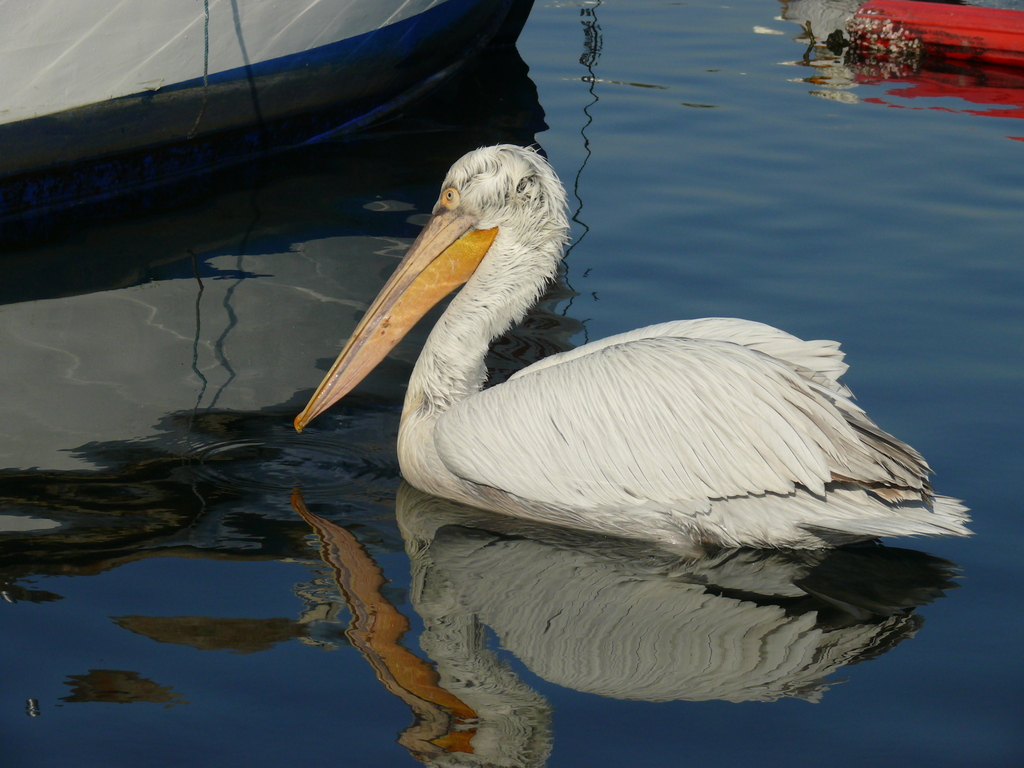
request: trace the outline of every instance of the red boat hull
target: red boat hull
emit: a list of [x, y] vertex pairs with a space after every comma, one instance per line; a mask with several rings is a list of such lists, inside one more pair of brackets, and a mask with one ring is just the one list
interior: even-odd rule
[[[882, 32], [895, 30], [900, 41], [919, 40], [924, 55], [956, 59], [984, 61], [999, 65], [1024, 66], [1024, 11], [919, 2], [908, 0], [872, 0], [859, 8], [854, 17], [854, 26], [859, 33], [853, 43], [864, 47], [886, 45]], [[871, 42], [867, 39], [871, 34], [876, 36]], [[869, 30], [866, 36], [862, 30]]]

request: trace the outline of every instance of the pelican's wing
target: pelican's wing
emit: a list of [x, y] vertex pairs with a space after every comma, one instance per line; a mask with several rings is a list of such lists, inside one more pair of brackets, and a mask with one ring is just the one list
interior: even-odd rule
[[788, 362], [733, 342], [659, 335], [647, 337], [593, 344], [532, 366], [503, 384], [460, 402], [439, 420], [434, 432], [438, 455], [451, 472], [464, 479], [543, 504], [575, 508], [623, 507], [646, 503], [670, 505], [773, 492], [787, 495], [799, 485], [820, 496], [827, 482], [840, 479], [881, 486], [926, 489], [927, 469], [916, 452], [880, 430], [863, 412], [805, 365]]
[[829, 340], [806, 341], [769, 325], [744, 319], [711, 317], [668, 322], [644, 327], [602, 339], [563, 353], [552, 355], [515, 374], [512, 378], [579, 357], [609, 346], [637, 340], [661, 337], [669, 337], [726, 341], [745, 346], [790, 364], [792, 368], [806, 377], [826, 386], [838, 394], [852, 397], [852, 393], [839, 379], [848, 369], [838, 342]]

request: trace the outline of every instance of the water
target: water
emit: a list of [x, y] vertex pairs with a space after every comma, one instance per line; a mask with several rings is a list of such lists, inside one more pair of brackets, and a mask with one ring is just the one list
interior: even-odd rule
[[[1009, 72], [956, 78], [958, 91], [938, 89], [945, 75], [887, 80], [852, 73], [821, 48], [808, 51], [797, 4], [538, 1], [515, 54], [496, 55], [406, 118], [352, 142], [329, 142], [179, 185], [124, 211], [93, 209], [9, 231], [0, 287], [0, 434], [0, 576], [6, 596], [0, 710], [6, 762], [10, 766], [201, 765], [414, 765], [434, 726], [456, 758], [469, 743], [480, 759], [553, 766], [868, 764], [1012, 766], [1023, 758], [1019, 599], [1024, 595], [1019, 493], [1022, 421], [1024, 133]], [[912, 553], [884, 563], [788, 562], [706, 564], [699, 575], [596, 541], [550, 541], [541, 533], [492, 541], [449, 508], [424, 513], [422, 500], [401, 489], [394, 446], [402, 392], [424, 332], [418, 329], [354, 396], [299, 436], [288, 425], [429, 210], [445, 169], [461, 153], [480, 144], [537, 139], [571, 191], [574, 243], [563, 278], [523, 327], [497, 345], [491, 364], [498, 377], [549, 352], [664, 319], [718, 315], [757, 319], [807, 338], [840, 338], [852, 367], [846, 380], [878, 423], [919, 448], [936, 471], [935, 487], [972, 507], [974, 538], [893, 542], [957, 564], [952, 590], [947, 565]], [[753, 572], [784, 586], [809, 577], [864, 598], [859, 586], [920, 607], [884, 622], [841, 620], [789, 598], [744, 603], [732, 590]], [[749, 690], [697, 665], [701, 647], [734, 647], [745, 635], [765, 664], [787, 648], [794, 669]], [[429, 684], [415, 700], [381, 684], [376, 671], [426, 669], [426, 658], [480, 718], [477, 723]], [[379, 641], [349, 614], [394, 605], [399, 646]], [[378, 566], [388, 583], [343, 594], [344, 573], [372, 575]], [[551, 605], [571, 608], [575, 621], [546, 636]], [[431, 525], [462, 523], [409, 557], [403, 541], [430, 541]], [[602, 622], [625, 604], [634, 607], [621, 636]], [[302, 487], [307, 518], [293, 509], [292, 488]], [[808, 650], [805, 657], [781, 640], [791, 631]], [[692, 581], [728, 585], [709, 598]], [[643, 673], [662, 688], [641, 700]], [[578, 581], [550, 581], [562, 568]]]

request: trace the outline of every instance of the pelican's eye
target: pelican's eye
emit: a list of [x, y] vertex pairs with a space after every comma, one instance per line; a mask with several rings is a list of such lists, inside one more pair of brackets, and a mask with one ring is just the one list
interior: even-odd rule
[[441, 199], [441, 206], [448, 209], [456, 208], [459, 204], [460, 198], [458, 191], [454, 188], [448, 188], [442, 192]]

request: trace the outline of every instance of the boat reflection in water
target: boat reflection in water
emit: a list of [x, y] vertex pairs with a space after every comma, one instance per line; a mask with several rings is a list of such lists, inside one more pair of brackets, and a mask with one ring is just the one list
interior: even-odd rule
[[[142, 460], [140, 448], [180, 457], [225, 457], [208, 414], [221, 410], [269, 424], [266, 415], [295, 411], [296, 380], [313, 389], [322, 374], [311, 366], [305, 341], [326, 317], [344, 333], [421, 228], [417, 218], [433, 204], [435, 182], [455, 156], [483, 143], [506, 141], [529, 144], [545, 126], [535, 87], [514, 47], [491, 51], [403, 119], [363, 135], [359, 141], [319, 144], [266, 159], [264, 163], [191, 179], [178, 190], [178, 208], [165, 202], [176, 191], [161, 188], [121, 203], [139, 210], [87, 205], [21, 222], [0, 221], [0, 251], [5, 275], [0, 287], [0, 388], [5, 394], [0, 467], [29, 472], [90, 472]], [[387, 372], [369, 385], [376, 403], [399, 401], [416, 349], [398, 349]], [[255, 429], [245, 439], [263, 444], [285, 435]], [[277, 488], [285, 491], [309, 479], [292, 476]]]
[[[862, 3], [858, 0], [791, 0], [783, 3], [781, 18], [799, 25], [803, 31], [794, 39], [807, 47], [801, 60], [791, 63], [813, 69], [813, 74], [801, 80], [822, 87], [811, 91], [811, 95], [847, 103], [867, 103], [902, 109], [937, 109], [979, 116], [1024, 118], [1024, 71], [1012, 67], [919, 55], [895, 60], [885, 55], [872, 55], [848, 49], [849, 35], [846, 26]], [[920, 99], [938, 99], [943, 101], [923, 103]]]
[[417, 720], [399, 739], [419, 759], [438, 765], [543, 766], [551, 747], [551, 709], [486, 642], [486, 626], [495, 632], [500, 644], [545, 680], [575, 690], [622, 699], [653, 701], [774, 701], [788, 697], [817, 701], [834, 681], [825, 678], [842, 667], [879, 656], [916, 633], [923, 621], [914, 611], [954, 586], [954, 564], [917, 551], [870, 545], [820, 551], [730, 550], [679, 555], [642, 543], [531, 523], [482, 511], [428, 495], [403, 482], [395, 508], [412, 569], [411, 603], [425, 624], [419, 645], [436, 665], [436, 672], [397, 642], [409, 624], [382, 596], [383, 574], [346, 529], [309, 513], [297, 494], [293, 505], [321, 537], [323, 557], [332, 567], [354, 617], [348, 636], [373, 666], [384, 685], [411, 706]]
[[[84, 629], [92, 620], [171, 646], [253, 655], [290, 640], [322, 648], [343, 647], [347, 614], [330, 573], [308, 550], [309, 527], [289, 507], [289, 490], [302, 483], [310, 500], [329, 499], [335, 516], [355, 521], [393, 552], [402, 550], [390, 508], [399, 477], [393, 449], [403, 386], [422, 337], [396, 353], [392, 371], [367, 384], [367, 406], [337, 416], [332, 434], [303, 439], [291, 429], [297, 371], [307, 371], [310, 391], [321, 376], [301, 349], [325, 310], [349, 324], [419, 230], [418, 214], [433, 204], [435, 180], [463, 151], [492, 142], [530, 143], [546, 126], [535, 86], [514, 46], [488, 50], [404, 117], [343, 142], [326, 141], [131, 195], [0, 221], [0, 359], [0, 389], [4, 390], [0, 453], [0, 597], [20, 619], [4, 637], [20, 669], [39, 670], [38, 678], [71, 689], [64, 702], [187, 702], [202, 708], [209, 689], [149, 674], [145, 664], [168, 649], [153, 646], [147, 659], [124, 659], [104, 645], [108, 636]], [[177, 586], [154, 578], [148, 604], [99, 609], [108, 592], [91, 580], [98, 601], [83, 610], [70, 585], [147, 561], [175, 562], [184, 572], [201, 562], [310, 564], [312, 579], [294, 590], [302, 605], [293, 616], [224, 616], [197, 598], [180, 611], [157, 607]], [[569, 346], [582, 324], [554, 310], [573, 293], [561, 283], [519, 329], [512, 329], [490, 361], [496, 378]], [[64, 637], [23, 622], [36, 607], [76, 639], [58, 659], [46, 645]], [[53, 696], [34, 699], [29, 714], [49, 711]], [[92, 658], [105, 658], [104, 669], [91, 669]]]

